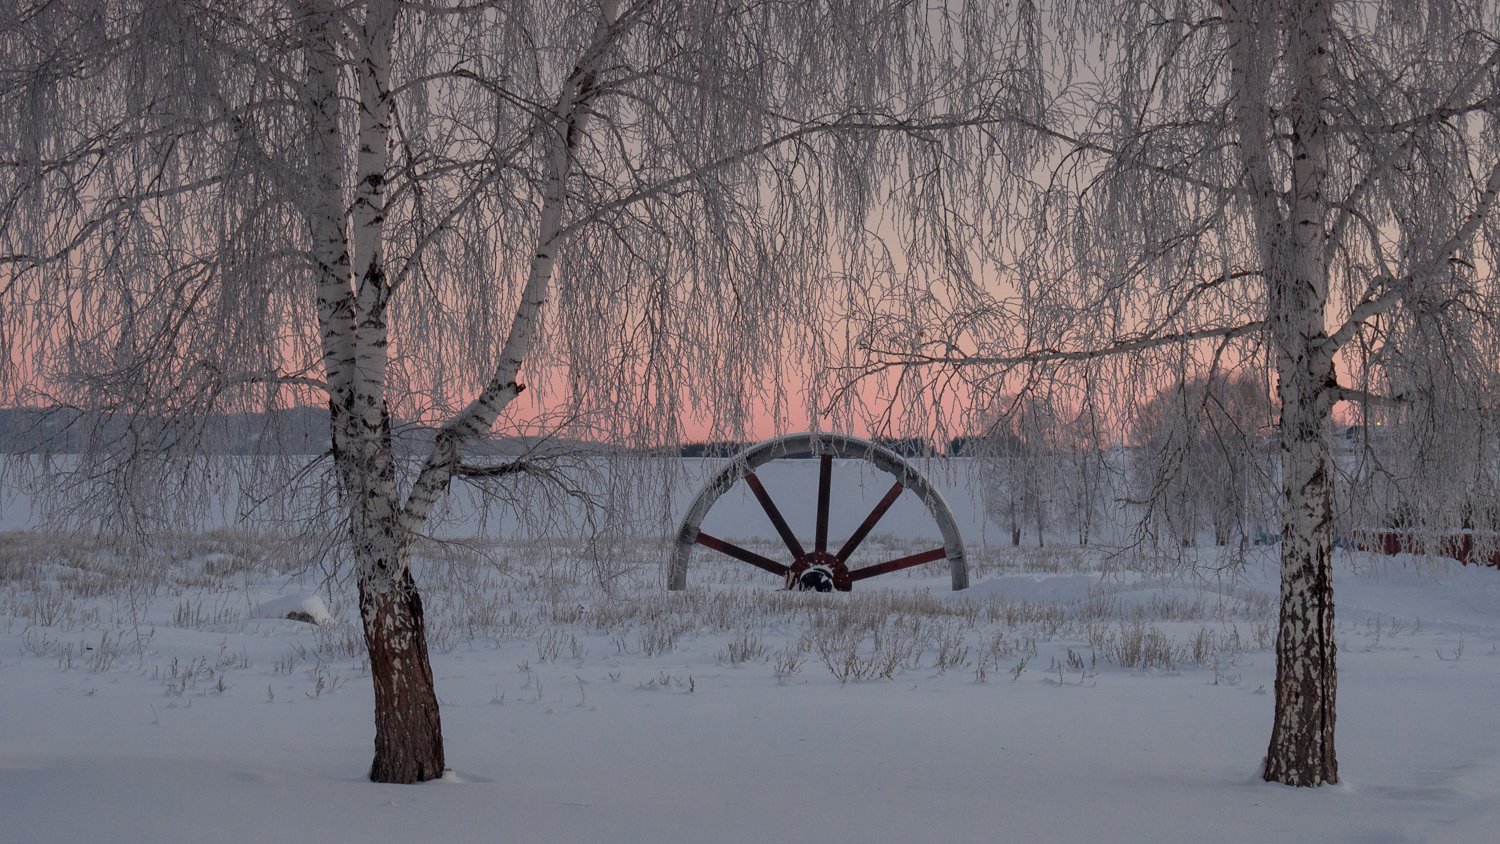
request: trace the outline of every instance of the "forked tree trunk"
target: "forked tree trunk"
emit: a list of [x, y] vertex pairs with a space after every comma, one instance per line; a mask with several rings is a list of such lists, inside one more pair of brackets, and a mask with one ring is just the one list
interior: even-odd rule
[[[328, 390], [335, 463], [349, 518], [351, 546], [355, 557], [364, 634], [375, 693], [375, 755], [369, 777], [382, 782], [413, 783], [442, 775], [444, 760], [437, 703], [427, 653], [421, 603], [410, 574], [398, 565], [396, 491], [384, 386], [386, 337], [382, 299], [384, 276], [382, 241], [384, 152], [389, 138], [389, 50], [395, 23], [395, 7], [378, 3], [370, 8], [360, 66], [361, 118], [357, 145], [360, 150], [355, 210], [351, 215], [345, 197], [344, 154], [349, 145], [340, 96], [345, 61], [338, 45], [347, 39], [338, 22], [338, 6], [329, 0], [304, 0], [301, 11], [306, 28], [305, 103], [308, 125], [308, 158], [312, 165], [305, 206], [317, 279], [317, 307]], [[351, 216], [356, 247], [350, 243]]]
[[[388, 470], [390, 438], [388, 419], [380, 405], [383, 449], [377, 456], [380, 483], [354, 514], [354, 543], [359, 559], [361, 608], [375, 692], [376, 714], [376, 753], [369, 777], [379, 782], [414, 783], [441, 776], [445, 764], [438, 705], [428, 653], [422, 604], [409, 568], [409, 543], [425, 524], [431, 509], [448, 487], [468, 444], [485, 434], [507, 404], [519, 394], [518, 373], [534, 342], [540, 311], [547, 298], [556, 252], [562, 242], [566, 188], [576, 149], [586, 129], [589, 105], [596, 93], [598, 66], [613, 37], [619, 8], [616, 0], [602, 0], [594, 40], [567, 80], [555, 111], [557, 138], [543, 190], [537, 249], [511, 328], [490, 381], [465, 409], [443, 426], [403, 505], [397, 507], [393, 467]], [[364, 99], [382, 107], [361, 109], [360, 184], [378, 187], [387, 164], [383, 153], [389, 136], [388, 76], [392, 18], [385, 18], [369, 41], [381, 49], [371, 51]], [[358, 325], [357, 348], [379, 363], [365, 365], [381, 388], [366, 395], [384, 395], [386, 341], [382, 306], [377, 297], [363, 311], [375, 316]], [[379, 256], [381, 205], [376, 196], [355, 208], [356, 231], [370, 234], [372, 255]], [[382, 267], [372, 259], [362, 277], [372, 280]], [[376, 406], [372, 400], [356, 404], [370, 416]], [[358, 226], [364, 210], [370, 211], [370, 226]], [[362, 521], [364, 511], [379, 511], [368, 524]]]
[[445, 765], [439, 710], [426, 640], [423, 605], [408, 568], [395, 583], [381, 589], [363, 580], [359, 583], [360, 606], [375, 695], [375, 754], [369, 775], [372, 781], [409, 784], [441, 777]]

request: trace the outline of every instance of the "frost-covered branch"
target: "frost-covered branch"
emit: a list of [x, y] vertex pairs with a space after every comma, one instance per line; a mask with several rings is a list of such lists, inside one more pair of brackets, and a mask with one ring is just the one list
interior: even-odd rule
[[1028, 365], [1077, 364], [1134, 354], [1149, 350], [1188, 344], [1207, 339], [1231, 340], [1264, 331], [1266, 325], [1261, 322], [1250, 322], [1241, 325], [1203, 328], [1183, 332], [1163, 333], [1127, 337], [1110, 345], [1093, 349], [1069, 350], [1053, 348], [1032, 349], [1006, 355], [963, 354], [950, 351], [939, 354], [898, 350], [871, 349], [874, 354], [889, 356], [866, 367], [864, 371], [873, 374], [891, 369], [918, 366], [945, 366], [1010, 367]]

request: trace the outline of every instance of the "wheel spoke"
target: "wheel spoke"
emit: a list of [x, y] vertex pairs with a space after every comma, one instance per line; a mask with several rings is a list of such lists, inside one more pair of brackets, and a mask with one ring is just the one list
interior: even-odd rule
[[846, 542], [842, 548], [835, 555], [840, 562], [846, 562], [859, 545], [892, 505], [904, 488], [903, 484], [898, 481], [890, 489]]
[[699, 531], [695, 540], [696, 543], [755, 566], [771, 573], [785, 577], [789, 571], [788, 567], [761, 555], [737, 545]]
[[851, 582], [912, 567], [944, 558], [946, 554], [946, 548], [941, 547], [852, 571], [849, 575]]
[[796, 538], [779, 510], [754, 472], [746, 474], [744, 478], [794, 558], [799, 558], [805, 555], [803, 547]]
[[828, 519], [829, 515], [832, 457], [831, 453], [824, 453], [820, 459], [819, 485], [818, 489], [815, 549], [816, 553], [827, 553]]

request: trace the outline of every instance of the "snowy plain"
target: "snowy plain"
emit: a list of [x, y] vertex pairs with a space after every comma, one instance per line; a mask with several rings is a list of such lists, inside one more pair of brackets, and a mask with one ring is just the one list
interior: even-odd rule
[[[422, 786], [378, 786], [365, 781], [373, 731], [371, 687], [362, 667], [351, 584], [306, 564], [305, 549], [270, 541], [248, 526], [174, 536], [147, 553], [32, 530], [26, 500], [7, 500], [0, 553], [0, 842], [177, 841], [896, 842], [1494, 842], [1500, 833], [1500, 572], [1433, 559], [1337, 552], [1341, 785], [1303, 790], [1265, 784], [1256, 776], [1272, 718], [1275, 548], [1252, 548], [1242, 566], [1193, 568], [1059, 543], [1014, 549], [985, 518], [975, 485], [937, 473], [968, 540], [973, 587], [954, 594], [943, 562], [857, 584], [853, 594], [790, 594], [759, 570], [698, 549], [684, 594], [662, 589], [666, 544], [651, 535], [590, 550], [566, 538], [452, 540], [423, 547], [417, 573], [425, 591], [451, 776]], [[937, 533], [908, 494], [861, 551], [870, 562], [926, 548]], [[772, 554], [774, 533], [750, 496], [732, 490], [716, 506], [704, 528]], [[778, 461], [761, 473], [792, 524], [810, 533], [814, 461]], [[886, 486], [840, 461], [832, 534], [847, 534]], [[692, 467], [671, 504], [678, 513], [705, 467]], [[277, 617], [289, 608], [329, 617], [319, 626]]]

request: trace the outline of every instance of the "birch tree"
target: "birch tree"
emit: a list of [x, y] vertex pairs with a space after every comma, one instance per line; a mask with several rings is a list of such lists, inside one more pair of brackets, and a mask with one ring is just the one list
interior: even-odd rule
[[965, 370], [979, 390], [1015, 381], [1042, 383], [1069, 371], [1118, 389], [1144, 370], [1180, 377], [1215, 361], [1268, 368], [1275, 382], [1281, 483], [1281, 584], [1274, 719], [1264, 769], [1265, 779], [1303, 787], [1339, 781], [1335, 737], [1337, 676], [1331, 556], [1334, 536], [1332, 429], [1335, 407], [1372, 408], [1394, 400], [1410, 414], [1440, 395], [1452, 406], [1493, 404], [1477, 391], [1493, 382], [1493, 355], [1450, 351], [1492, 349], [1500, 161], [1499, 6], [1491, 0], [1184, 0], [1166, 3], [1118, 0], [1100, 3], [1054, 3], [1048, 19], [1059, 44], [1049, 106], [1052, 167], [1041, 168], [1026, 217], [1036, 224], [1029, 235], [991, 243], [991, 257], [1012, 288], [958, 309], [956, 318], [883, 323], [865, 336], [872, 369]]
[[[861, 294], [869, 277], [903, 261], [963, 270], [968, 258], [943, 232], [958, 219], [948, 197], [971, 196], [962, 213], [981, 217], [1001, 202], [980, 188], [1006, 184], [1029, 165], [1024, 126], [1039, 120], [1037, 23], [1031, 10], [952, 2], [937, 12], [915, 2], [774, 3], [667, 0], [544, 0], [510, 3], [296, 0], [178, 3], [137, 0], [27, 2], [0, 34], [0, 132], [20, 140], [0, 168], [0, 326], [12, 349], [0, 393], [10, 403], [66, 403], [110, 420], [84, 457], [84, 477], [106, 479], [135, 513], [151, 510], [193, 452], [195, 422], [212, 410], [279, 408], [315, 397], [330, 407], [332, 450], [326, 466], [342, 552], [354, 571], [376, 699], [374, 780], [408, 783], [438, 777], [446, 765], [412, 550], [454, 482], [503, 484], [523, 469], [474, 454], [527, 385], [574, 416], [599, 421], [594, 435], [655, 444], [676, 439], [684, 412], [703, 412], [723, 434], [740, 432], [757, 401], [781, 415], [794, 400], [774, 384], [793, 364], [815, 366], [839, 354], [823, 333], [829, 303]], [[437, 427], [427, 454], [413, 465], [392, 453], [392, 425], [406, 419]]]
[[1052, 401], [1042, 397], [1009, 395], [996, 400], [993, 416], [977, 449], [972, 452], [979, 456], [988, 518], [1008, 529], [1011, 546], [1020, 546], [1025, 529], [1030, 526], [1038, 547], [1045, 547], [1046, 533], [1056, 500], [1068, 495], [1066, 469], [1072, 469], [1071, 455], [1063, 455], [1059, 440], [1060, 416]]
[[1166, 528], [1164, 532], [1181, 545], [1195, 545], [1203, 526], [1211, 528], [1215, 545], [1226, 546], [1235, 538], [1242, 547], [1256, 530], [1273, 475], [1263, 459], [1261, 445], [1272, 433], [1270, 399], [1263, 378], [1213, 374], [1188, 380], [1180, 380], [1159, 392], [1139, 410], [1134, 424], [1136, 496]]

